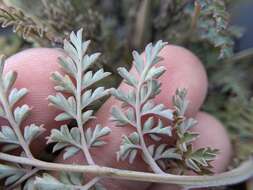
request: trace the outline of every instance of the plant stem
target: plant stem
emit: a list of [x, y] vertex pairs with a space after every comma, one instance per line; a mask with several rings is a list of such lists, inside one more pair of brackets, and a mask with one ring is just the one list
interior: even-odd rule
[[158, 174], [164, 174], [166, 173], [162, 171], [153, 158], [148, 149], [146, 145], [145, 141], [143, 137], [142, 127], [141, 120], [141, 108], [140, 93], [142, 84], [142, 80], [141, 80], [138, 85], [136, 92], [136, 101], [135, 105], [136, 121], [136, 126], [138, 134], [139, 134], [140, 142], [144, 156], [145, 156], [146, 160], [153, 171]]
[[76, 96], [77, 110], [77, 114], [76, 119], [77, 123], [81, 136], [81, 138], [82, 150], [86, 158], [88, 164], [90, 165], [94, 165], [95, 163], [90, 154], [88, 146], [85, 138], [83, 126], [82, 117], [81, 99], [82, 91], [82, 57], [81, 55], [79, 59], [80, 61], [78, 65], [77, 63], [77, 69], [78, 71], [76, 80], [77, 82], [77, 91], [75, 95]]
[[23, 157], [15, 156], [4, 153], [0, 153], [0, 160], [4, 160], [10, 162], [23, 164], [33, 166], [44, 170], [59, 171], [78, 172], [94, 174], [98, 176], [111, 178], [118, 179], [138, 181], [153, 182], [160, 183], [175, 184], [184, 186], [203, 187], [211, 187], [236, 184], [246, 180], [253, 176], [253, 159], [251, 158], [247, 161], [237, 168], [230, 171], [219, 174], [212, 176], [188, 176], [182, 175], [162, 174], [156, 174], [144, 172], [139, 172], [112, 168], [95, 165], [81, 165], [65, 164], [51, 163], [34, 159], [30, 159]]
[[6, 93], [4, 92], [3, 83], [4, 82], [0, 81], [0, 100], [2, 104], [4, 110], [6, 114], [6, 118], [14, 131], [17, 137], [19, 142], [25, 153], [28, 158], [32, 159], [33, 157], [32, 153], [31, 152], [28, 144], [25, 140], [20, 129], [20, 127], [16, 122], [13, 115], [11, 108], [6, 97]]

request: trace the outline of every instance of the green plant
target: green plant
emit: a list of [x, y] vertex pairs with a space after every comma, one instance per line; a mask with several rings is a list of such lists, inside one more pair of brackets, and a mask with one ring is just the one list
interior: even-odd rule
[[[0, 136], [1, 142], [6, 144], [2, 151], [8, 151], [20, 147], [23, 151], [20, 156], [0, 152], [0, 160], [6, 161], [0, 165], [0, 177], [5, 179], [5, 185], [9, 190], [25, 182], [23, 189], [89, 189], [93, 187], [98, 190], [103, 188], [99, 181], [101, 177], [105, 177], [154, 182], [177, 184], [188, 188], [195, 187], [208, 187], [232, 184], [242, 181], [252, 176], [253, 164], [251, 159], [236, 169], [220, 174], [212, 176], [188, 176], [170, 173], [170, 165], [168, 161], [172, 161], [181, 166], [184, 170], [189, 169], [199, 173], [206, 173], [210, 167], [209, 162], [216, 158], [217, 150], [208, 148], [193, 150], [191, 144], [197, 135], [189, 131], [196, 123], [193, 118], [185, 118], [184, 114], [187, 108], [186, 90], [178, 90], [173, 100], [174, 106], [173, 110], [167, 108], [161, 104], [153, 104], [151, 100], [159, 93], [160, 89], [158, 78], [165, 72], [164, 68], [155, 66], [160, 60], [158, 54], [166, 43], [159, 41], [154, 45], [150, 44], [146, 46], [146, 62], [137, 52], [133, 52], [135, 67], [140, 76], [139, 80], [132, 75], [124, 68], [118, 68], [119, 73], [133, 90], [126, 94], [118, 90], [112, 89], [106, 90], [102, 87], [90, 88], [93, 84], [109, 75], [101, 69], [93, 73], [89, 69], [99, 56], [99, 52], [89, 55], [85, 53], [90, 42], [82, 41], [82, 29], [76, 33], [72, 32], [69, 41], [64, 41], [64, 50], [68, 56], [59, 60], [61, 67], [68, 73], [64, 76], [57, 72], [52, 74], [52, 78], [56, 84], [55, 89], [60, 92], [48, 98], [51, 103], [64, 112], [54, 118], [60, 122], [73, 118], [78, 124], [70, 130], [65, 124], [59, 129], [53, 129], [48, 140], [49, 144], [55, 141], [54, 150], [65, 149], [64, 159], [68, 158], [81, 151], [86, 159], [88, 165], [73, 165], [53, 163], [38, 160], [33, 157], [29, 147], [30, 143], [44, 131], [42, 125], [31, 124], [25, 128], [23, 133], [20, 129], [22, 122], [28, 115], [30, 109], [27, 105], [15, 106], [15, 103], [25, 96], [28, 90], [12, 88], [17, 76], [13, 70], [3, 75], [4, 61], [2, 57], [1, 62], [0, 82], [1, 117], [9, 121], [9, 126], [2, 126]], [[85, 127], [86, 122], [93, 118], [93, 111], [84, 109], [89, 105], [110, 93], [130, 107], [124, 112], [117, 107], [112, 110], [112, 119], [117, 121], [118, 125], [123, 125], [127, 123], [135, 127], [136, 131], [129, 136], [124, 136], [122, 144], [118, 153], [118, 158], [125, 159], [129, 156], [129, 161], [133, 162], [138, 150], [143, 153], [143, 158], [150, 166], [155, 174], [123, 170], [96, 165], [89, 151], [89, 147], [98, 147], [106, 143], [100, 138], [110, 133], [109, 128], [97, 125], [94, 130]], [[175, 147], [168, 147], [163, 144], [159, 143], [160, 135], [172, 136], [172, 129], [176, 130], [176, 136], [177, 142]], [[145, 142], [144, 136], [150, 136], [158, 145], [152, 144], [148, 146]], [[141, 116], [151, 113], [159, 117], [149, 117], [142, 125]], [[164, 126], [159, 116], [172, 121], [172, 126]], [[51, 170], [62, 172], [58, 178], [54, 177], [46, 172]], [[86, 183], [84, 176], [89, 173], [97, 175]], [[66, 92], [70, 95], [67, 99], [62, 93]], [[154, 124], [154, 118], [158, 118], [158, 125]]]

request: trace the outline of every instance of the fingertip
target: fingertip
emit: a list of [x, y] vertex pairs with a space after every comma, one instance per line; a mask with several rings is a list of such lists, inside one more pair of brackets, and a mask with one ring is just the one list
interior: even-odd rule
[[229, 164], [232, 156], [232, 147], [228, 133], [224, 127], [221, 122], [211, 115], [207, 113], [203, 112], [199, 112], [196, 116], [198, 123], [194, 130], [200, 134], [199, 138], [194, 144], [194, 148], [198, 148], [209, 147], [214, 148], [219, 150], [217, 157], [212, 163], [213, 168], [213, 172], [218, 173], [225, 171]]

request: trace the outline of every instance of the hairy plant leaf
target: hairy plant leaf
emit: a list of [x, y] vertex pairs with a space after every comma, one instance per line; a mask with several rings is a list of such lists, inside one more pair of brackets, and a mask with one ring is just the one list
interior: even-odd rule
[[25, 96], [28, 92], [29, 91], [25, 88], [23, 88], [19, 90], [15, 88], [13, 88], [10, 92], [9, 96], [8, 97], [8, 101], [11, 107], [15, 105], [15, 103], [16, 103]]
[[48, 98], [48, 99], [52, 105], [53, 105], [59, 109], [66, 112], [66, 113], [70, 115], [74, 118], [76, 115], [76, 102], [74, 97], [72, 96], [71, 96], [67, 99], [60, 93], [58, 93], [54, 96], [50, 95]]
[[19, 144], [18, 138], [17, 137], [15, 133], [11, 127], [7, 126], [1, 126], [0, 137], [0, 142], [5, 143], [10, 143]]
[[19, 126], [23, 120], [27, 117], [30, 112], [30, 110], [29, 106], [25, 104], [25, 105], [20, 106], [22, 107], [16, 107], [14, 110], [14, 116], [15, 120], [18, 124]]
[[144, 67], [144, 62], [141, 56], [137, 51], [133, 51], [133, 53], [132, 53], [134, 61], [133, 62], [135, 66], [136, 69], [141, 76], [142, 71], [143, 73]]
[[77, 68], [75, 64], [71, 58], [69, 57], [64, 58], [60, 57], [59, 59], [59, 63], [66, 73], [70, 74], [72, 77], [76, 78], [77, 72]]
[[77, 127], [73, 127], [70, 131], [67, 126], [68, 125], [62, 125], [60, 129], [61, 130], [55, 129], [51, 130], [51, 134], [48, 138], [48, 139], [47, 143], [51, 143], [55, 142], [56, 144], [54, 145], [53, 152], [57, 151], [61, 149], [65, 148], [64, 158], [68, 158], [68, 157], [73, 155], [78, 152], [79, 149], [80, 151], [81, 143], [81, 137], [79, 129]]
[[88, 72], [84, 74], [82, 81], [82, 87], [83, 89], [88, 88], [92, 85], [106, 77], [110, 75], [110, 73], [108, 72], [104, 72], [104, 70], [102, 69], [100, 69], [93, 74], [93, 72], [92, 71], [88, 71]]
[[93, 66], [93, 65], [99, 57], [101, 54], [99, 53], [93, 53], [93, 54], [89, 56], [90, 55], [85, 55], [83, 60], [82, 63], [82, 70], [85, 71], [89, 68]]
[[118, 89], [117, 90], [113, 89], [112, 88], [111, 93], [112, 95], [119, 100], [129, 105], [134, 106], [136, 101], [136, 96], [134, 92], [135, 91], [131, 91], [127, 94], [126, 94], [122, 91]]
[[55, 90], [69, 93], [75, 94], [76, 90], [75, 86], [72, 81], [68, 75], [62, 76], [59, 72], [55, 71], [57, 72], [54, 72], [51, 76], [57, 86], [55, 86]]
[[101, 125], [96, 125], [95, 129], [92, 132], [92, 129], [90, 128], [87, 129], [85, 135], [87, 143], [89, 147], [94, 147], [101, 146], [105, 144], [106, 144], [106, 142], [102, 140], [98, 139], [100, 138], [107, 135], [111, 132], [111, 129], [107, 127], [103, 127], [103, 129]]
[[92, 93], [92, 90], [88, 90], [82, 94], [82, 109], [90, 105], [96, 101], [108, 95], [108, 90], [105, 90], [104, 87], [100, 87], [96, 88]]
[[130, 112], [128, 112], [128, 114], [123, 113], [119, 108], [115, 107], [113, 107], [111, 111], [111, 115], [112, 115], [110, 119], [111, 121], [116, 122], [117, 126], [123, 126], [127, 124], [134, 125], [132, 120], [130, 120], [134, 118], [133, 117], [130, 110]]
[[60, 172], [60, 176], [59, 177], [60, 181], [64, 183], [65, 184], [80, 185], [82, 185], [84, 178], [83, 174], [82, 173], [72, 172]]
[[80, 148], [79, 148], [72, 146], [71, 147], [67, 147], [63, 150], [65, 151], [63, 155], [63, 159], [65, 160], [75, 155], [75, 153], [76, 155], [79, 150], [80, 152]]
[[176, 159], [181, 160], [182, 158], [180, 154], [176, 152], [178, 150], [175, 148], [168, 148], [168, 145], [166, 144], [161, 144], [156, 147], [153, 143], [152, 145], [149, 146], [148, 149], [151, 155], [153, 156], [154, 160], [168, 159]]
[[161, 136], [160, 138], [159, 135], [163, 135], [172, 136], [172, 129], [169, 125], [169, 127], [164, 127], [164, 126], [161, 120], [159, 118], [158, 123], [156, 127], [152, 127], [154, 126], [154, 122], [153, 117], [149, 117], [147, 121], [144, 123], [143, 130], [143, 134], [149, 134], [152, 139], [157, 141], [161, 140]]
[[176, 112], [178, 116], [183, 116], [185, 113], [189, 103], [188, 99], [187, 101], [186, 98], [187, 93], [186, 89], [177, 89], [176, 92], [175, 96], [173, 96], [173, 104]]
[[128, 72], [126, 68], [121, 67], [117, 69], [119, 74], [125, 81], [125, 83], [129, 84], [131, 86], [136, 87], [138, 83], [136, 78]]
[[188, 167], [197, 172], [201, 172], [202, 168], [203, 169], [207, 170], [208, 168], [212, 168], [210, 164], [210, 162], [214, 160], [218, 152], [218, 150], [216, 149], [206, 148], [202, 148], [192, 152], [189, 154], [188, 155], [186, 159], [186, 163]]
[[28, 143], [28, 144], [34, 139], [43, 133], [45, 130], [42, 125], [40, 126], [34, 125], [36, 124], [32, 124], [30, 125], [25, 127], [24, 130], [24, 138]]
[[155, 105], [149, 102], [149, 103], [144, 105], [142, 109], [142, 115], [153, 114], [166, 118], [170, 120], [174, 119], [173, 118], [173, 112], [172, 110], [167, 108], [162, 104]]
[[19, 179], [26, 174], [25, 171], [18, 167], [6, 165], [0, 164], [0, 179], [4, 179], [5, 177], [5, 183], [4, 181], [5, 186], [7, 186], [14, 183]]
[[137, 154], [138, 149], [140, 149], [139, 142], [139, 136], [137, 132], [133, 132], [133, 133], [128, 136], [130, 137], [128, 137], [124, 135], [122, 141], [120, 148], [120, 149], [117, 153], [117, 160], [126, 160], [128, 156], [129, 158], [129, 163], [133, 163], [134, 160]]
[[10, 71], [6, 73], [3, 78], [3, 85], [6, 92], [11, 88], [16, 80], [17, 76], [17, 73], [13, 71]]
[[71, 185], [66, 185], [54, 177], [48, 174], [44, 173], [42, 177], [36, 177], [35, 181], [34, 183], [36, 188], [40, 190], [74, 190], [74, 187]]

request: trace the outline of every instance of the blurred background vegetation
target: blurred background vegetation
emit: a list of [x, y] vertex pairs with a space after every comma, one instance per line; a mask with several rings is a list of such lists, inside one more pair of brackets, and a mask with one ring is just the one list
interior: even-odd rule
[[[84, 28], [86, 38], [92, 40], [92, 50], [103, 52], [102, 60], [106, 70], [113, 73], [112, 77], [107, 80], [104, 85], [117, 86], [121, 80], [116, 73], [116, 68], [123, 65], [130, 69], [132, 49], [142, 50], [145, 44], [151, 41], [163, 40], [186, 47], [199, 56], [206, 68], [209, 78], [209, 94], [203, 109], [219, 118], [229, 131], [234, 147], [235, 152], [231, 168], [235, 167], [253, 153], [253, 102], [252, 98], [253, 94], [253, 76], [253, 21], [253, 1], [233, 0], [84, 0], [1, 0], [0, 5], [0, 22], [3, 26], [0, 30], [0, 52], [9, 56], [25, 48], [34, 47], [62, 47], [63, 40], [71, 31]], [[252, 183], [250, 181], [237, 187], [228, 187], [225, 189], [242, 189], [253, 190]], [[99, 62], [94, 70], [102, 66]]]

